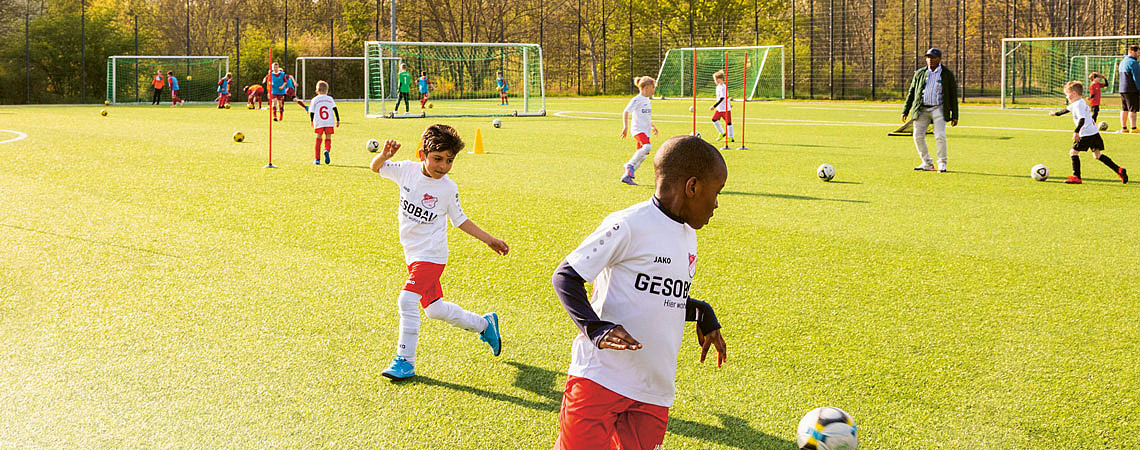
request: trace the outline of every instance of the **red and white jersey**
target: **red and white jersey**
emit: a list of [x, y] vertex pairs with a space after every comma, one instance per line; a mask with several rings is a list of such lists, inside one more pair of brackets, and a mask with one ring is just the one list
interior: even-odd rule
[[727, 112], [731, 110], [731, 106], [728, 97], [728, 91], [727, 84], [722, 84], [716, 85], [716, 98], [719, 103], [716, 108], [716, 112]]
[[314, 115], [312, 120], [314, 128], [334, 127], [337, 121], [333, 109], [337, 107], [335, 100], [330, 96], [325, 94], [321, 94], [314, 97], [311, 101], [308, 107], [308, 111]]
[[651, 200], [608, 215], [602, 223], [566, 260], [581, 277], [594, 285], [590, 305], [601, 319], [623, 326], [644, 347], [635, 351], [604, 350], [596, 348], [587, 336], [580, 334], [573, 341], [569, 375], [587, 378], [632, 400], [668, 407], [673, 404], [675, 391], [674, 380], [684, 327], [688, 294], [696, 267], [697, 240], [695, 230], [686, 224], [672, 220]]
[[639, 94], [631, 99], [624, 111], [631, 114], [631, 135], [643, 133], [648, 136], [651, 130], [651, 100], [647, 97]]
[[447, 218], [455, 226], [459, 226], [468, 220], [461, 208], [456, 184], [445, 175], [438, 180], [422, 173], [422, 163], [418, 161], [408, 161], [392, 162], [388, 161], [379, 170], [380, 175], [395, 182], [400, 187], [400, 198], [398, 212], [400, 241], [404, 249], [406, 264], [411, 264], [418, 261], [439, 264], [446, 264], [448, 259]]

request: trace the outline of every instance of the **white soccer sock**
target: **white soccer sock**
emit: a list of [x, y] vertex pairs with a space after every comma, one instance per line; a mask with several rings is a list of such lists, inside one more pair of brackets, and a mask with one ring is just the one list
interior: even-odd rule
[[627, 164], [633, 167], [633, 171], [636, 172], [645, 159], [647, 155], [652, 149], [651, 144], [644, 144], [641, 148], [637, 150]]
[[417, 294], [407, 291], [401, 291], [397, 299], [400, 317], [399, 328], [399, 334], [397, 346], [397, 356], [402, 357], [411, 363], [414, 363], [420, 325], [419, 304], [421, 296]]
[[728, 124], [727, 127], [728, 138], [734, 139], [733, 126], [734, 125]]
[[463, 309], [457, 305], [440, 299], [427, 306], [424, 310], [426, 316], [433, 319], [444, 321], [456, 327], [472, 332], [480, 333], [485, 330], [488, 325], [487, 320], [481, 316], [470, 312]]
[[713, 123], [717, 130], [719, 134], [723, 134], [724, 132], [724, 130], [720, 122], [718, 121], [714, 121]]

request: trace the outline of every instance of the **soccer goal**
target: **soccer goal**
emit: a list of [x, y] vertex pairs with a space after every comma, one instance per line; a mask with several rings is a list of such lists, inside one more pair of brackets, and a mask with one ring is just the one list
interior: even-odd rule
[[784, 45], [769, 46], [684, 48], [668, 49], [657, 76], [658, 85], [656, 93], [661, 98], [690, 98], [694, 97], [703, 98], [712, 98], [716, 95], [713, 74], [723, 69], [734, 92], [743, 79], [747, 95], [741, 97], [747, 100], [785, 99], [784, 78]]
[[[1080, 81], [1087, 86], [1089, 73], [1098, 72], [1105, 76], [1108, 82], [1101, 94], [1115, 93], [1118, 78], [1117, 69], [1129, 45], [1140, 45], [1140, 36], [1095, 36], [1090, 37], [1042, 38], [1002, 38], [1001, 104], [1003, 108], [1042, 106], [1056, 106], [1065, 104], [1064, 85], [1070, 81]], [[1102, 105], [1119, 106], [1119, 99], [1106, 95], [1102, 101]]]
[[294, 73], [299, 84], [297, 88], [298, 97], [304, 100], [310, 99], [316, 95], [315, 88], [317, 82], [323, 80], [329, 83], [329, 94], [339, 102], [344, 101], [365, 101], [365, 87], [360, 75], [365, 69], [365, 57], [296, 57]]
[[[106, 100], [113, 104], [136, 103], [150, 103], [153, 92], [152, 81], [156, 73], [160, 70], [165, 81], [167, 72], [173, 71], [179, 82], [179, 96], [188, 103], [205, 102], [214, 102], [217, 98], [217, 81], [229, 71], [229, 56], [109, 56], [107, 62]], [[169, 101], [169, 85], [163, 88], [163, 101]], [[231, 85], [231, 94], [237, 90]]]
[[[367, 117], [388, 117], [541, 116], [545, 115], [545, 88], [541, 47], [536, 44], [512, 43], [464, 43], [367, 41], [365, 45], [365, 111]], [[412, 79], [410, 90], [411, 107], [397, 112], [395, 103], [398, 98], [398, 75], [401, 64], [405, 64]], [[430, 82], [429, 99], [424, 108], [420, 107], [420, 96], [417, 80], [423, 72]], [[502, 105], [496, 77], [501, 71], [507, 83], [508, 104]]]

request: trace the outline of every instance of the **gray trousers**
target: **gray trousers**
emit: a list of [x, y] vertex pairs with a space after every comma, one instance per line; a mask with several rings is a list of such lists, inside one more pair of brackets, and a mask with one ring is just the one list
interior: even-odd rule
[[942, 105], [928, 106], [923, 105], [919, 110], [918, 114], [914, 117], [913, 134], [916, 149], [924, 164], [932, 166], [933, 162], [930, 156], [925, 139], [926, 131], [930, 124], [934, 123], [934, 132], [937, 148], [937, 156], [939, 163], [945, 164], [947, 160], [946, 121], [943, 116]]

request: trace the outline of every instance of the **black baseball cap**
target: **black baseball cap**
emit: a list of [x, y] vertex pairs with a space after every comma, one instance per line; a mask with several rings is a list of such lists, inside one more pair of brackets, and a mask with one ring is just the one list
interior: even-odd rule
[[941, 58], [942, 54], [942, 53], [939, 49], [935, 48], [931, 48], [926, 52], [924, 56], [931, 57], [936, 57]]

